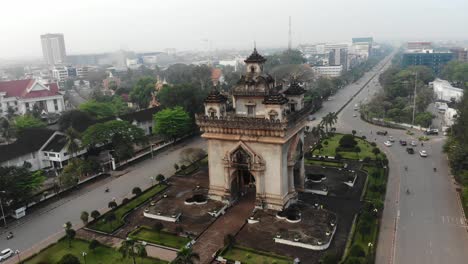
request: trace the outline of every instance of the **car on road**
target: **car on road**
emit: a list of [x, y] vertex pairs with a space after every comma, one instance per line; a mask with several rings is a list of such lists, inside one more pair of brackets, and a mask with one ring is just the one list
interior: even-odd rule
[[308, 121], [312, 121], [316, 120], [316, 117], [312, 116], [308, 116]]
[[392, 146], [392, 143], [391, 142], [387, 140], [387, 141], [384, 142], [384, 145], [388, 147]]
[[417, 142], [415, 141], [411, 141], [411, 146], [417, 146]]
[[357, 114], [355, 113], [354, 112], [353, 117], [357, 117]]
[[401, 146], [406, 146], [407, 145], [407, 141], [403, 140], [400, 140], [399, 142]]
[[393, 143], [394, 141], [395, 143], [395, 138], [394, 140], [393, 136], [389, 136], [389, 139], [388, 140]]
[[429, 129], [425, 131], [424, 134], [429, 135], [438, 135], [439, 132], [438, 129]]
[[385, 136], [389, 133], [386, 131], [377, 131], [377, 133], [376, 131], [377, 135], [381, 135]]
[[413, 148], [409, 147], [407, 148], [406, 149], [407, 153], [410, 154], [414, 154], [415, 152]]
[[422, 151], [419, 151], [420, 156], [423, 157], [427, 157], [428, 155], [426, 151], [424, 150], [420, 150]]
[[0, 252], [0, 262], [4, 261], [13, 255], [13, 251], [11, 249], [7, 248]]

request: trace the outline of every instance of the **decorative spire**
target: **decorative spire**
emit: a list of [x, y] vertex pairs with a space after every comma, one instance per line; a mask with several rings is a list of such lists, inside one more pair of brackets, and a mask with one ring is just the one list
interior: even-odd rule
[[207, 103], [223, 103], [227, 101], [227, 98], [219, 92], [216, 86], [214, 86], [212, 90], [209, 94], [205, 99], [204, 102]]
[[264, 63], [266, 60], [263, 56], [259, 54], [256, 48], [256, 44], [254, 44], [254, 49], [252, 53], [244, 62], [249, 63]]

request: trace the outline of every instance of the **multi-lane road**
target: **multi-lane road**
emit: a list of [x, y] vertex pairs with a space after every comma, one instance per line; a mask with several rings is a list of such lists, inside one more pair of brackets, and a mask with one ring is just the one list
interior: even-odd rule
[[[361, 135], [365, 135], [370, 141], [375, 141], [378, 145], [388, 156], [390, 171], [381, 231], [379, 237], [376, 264], [404, 264], [409, 263], [434, 264], [447, 263], [454, 264], [468, 263], [468, 239], [467, 226], [448, 166], [446, 155], [442, 153], [442, 147], [445, 140], [443, 136], [431, 137], [430, 141], [415, 147], [416, 153], [412, 155], [407, 153], [405, 147], [399, 145], [398, 140], [402, 139], [408, 141], [415, 140], [423, 134], [417, 130], [413, 136], [406, 135], [406, 131], [383, 128], [372, 125], [363, 121], [358, 117], [354, 117], [354, 106], [371, 98], [375, 92], [381, 88], [377, 81], [378, 74], [369, 83], [343, 110], [339, 115], [337, 127], [338, 131], [349, 132], [354, 129]], [[388, 138], [376, 135], [376, 130], [386, 130], [397, 140], [393, 146], [387, 147], [382, 144]], [[419, 150], [426, 150], [429, 154], [428, 158], [423, 158], [418, 154]]]

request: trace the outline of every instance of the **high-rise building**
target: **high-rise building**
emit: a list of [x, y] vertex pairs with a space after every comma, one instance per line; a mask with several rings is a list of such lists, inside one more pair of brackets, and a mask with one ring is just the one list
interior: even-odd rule
[[439, 73], [442, 69], [445, 64], [454, 59], [454, 54], [450, 52], [440, 52], [432, 50], [413, 51], [407, 50], [402, 56], [402, 62], [401, 60], [402, 67], [415, 66], [419, 65], [428, 67], [432, 69], [435, 73]]
[[347, 61], [348, 53], [347, 48], [334, 48], [336, 49], [331, 49], [329, 53], [329, 59], [328, 59], [330, 67], [331, 66], [337, 66], [341, 65], [343, 66], [343, 70], [346, 71], [347, 69], [348, 62]]
[[451, 48], [450, 51], [455, 54], [454, 55], [455, 59], [462, 62], [467, 62], [468, 60], [468, 50], [466, 48], [454, 47], [456, 48]]
[[66, 52], [64, 38], [63, 34], [46, 34], [41, 36], [41, 41], [43, 54], [45, 62], [50, 65], [62, 64], [66, 62]]

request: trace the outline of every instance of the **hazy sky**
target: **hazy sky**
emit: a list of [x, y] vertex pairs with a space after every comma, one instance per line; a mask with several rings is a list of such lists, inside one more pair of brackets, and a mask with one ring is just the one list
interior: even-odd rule
[[158, 51], [167, 48], [182, 50], [208, 49], [210, 41], [214, 49], [251, 47], [255, 39], [259, 47], [287, 46], [288, 16], [292, 15], [293, 35], [293, 44], [329, 41], [349, 41], [352, 36], [372, 36], [377, 40], [405, 39], [416, 40], [452, 39], [459, 40], [467, 38], [468, 14], [468, 0], [462, 0], [286, 0], [238, 0], [234, 1], [214, 0], [19, 0], [1, 0], [0, 5], [0, 57], [6, 58], [32, 56], [41, 56], [40, 35], [46, 33], [63, 33], [68, 54], [114, 51], [122, 48], [138, 51]]

